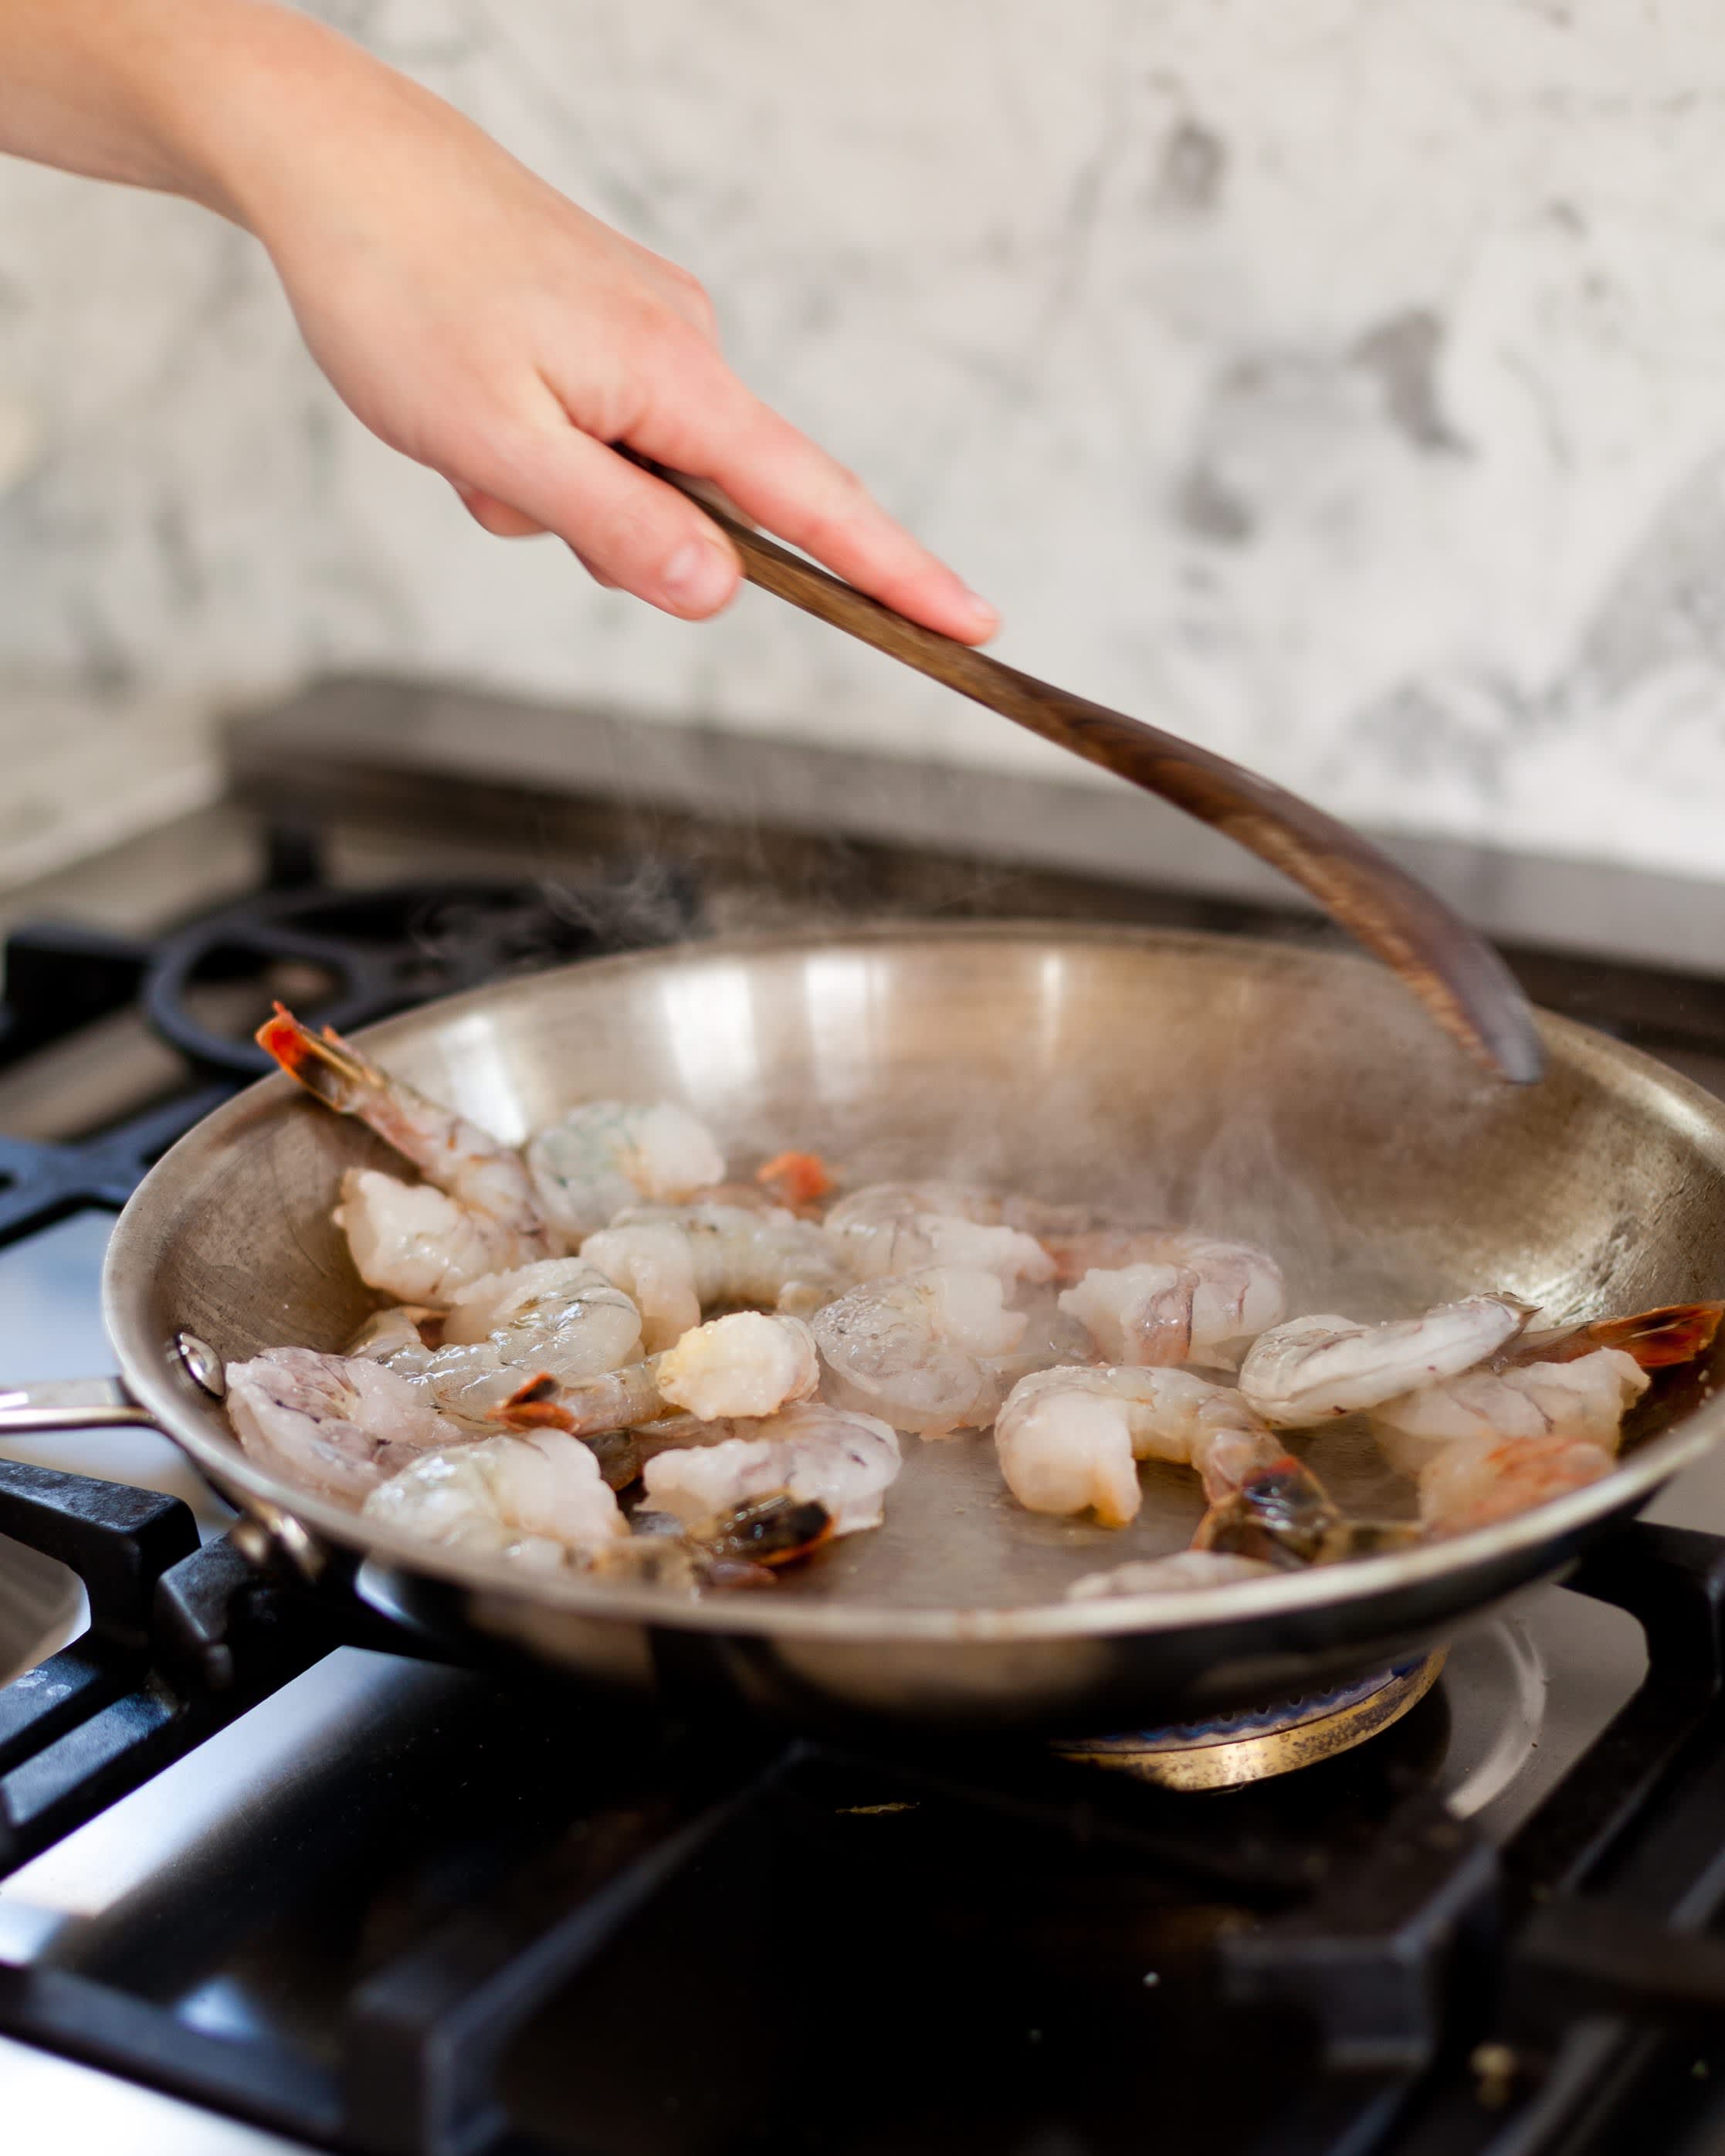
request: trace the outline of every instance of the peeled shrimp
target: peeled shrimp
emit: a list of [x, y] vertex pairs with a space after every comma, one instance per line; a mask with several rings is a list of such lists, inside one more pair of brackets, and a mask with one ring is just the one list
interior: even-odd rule
[[793, 1405], [767, 1420], [747, 1426], [748, 1433], [660, 1452], [646, 1464], [644, 1478], [648, 1503], [695, 1527], [748, 1501], [779, 1490], [825, 1507], [838, 1535], [879, 1526], [884, 1515], [884, 1493], [900, 1471], [901, 1459], [896, 1432], [875, 1417], [814, 1402]]
[[1001, 1202], [984, 1192], [958, 1183], [934, 1181], [922, 1183], [890, 1183], [865, 1187], [841, 1199], [826, 1215], [824, 1227], [842, 1246], [858, 1279], [872, 1281], [937, 1265], [996, 1271], [1009, 1287], [1021, 1280], [1044, 1283], [1053, 1277], [1054, 1264], [1039, 1240], [1012, 1226], [999, 1224]]
[[443, 1303], [459, 1287], [487, 1273], [509, 1270], [553, 1254], [553, 1241], [521, 1156], [479, 1127], [381, 1070], [333, 1033], [316, 1035], [280, 1005], [256, 1038], [285, 1070], [330, 1107], [362, 1120], [419, 1170], [426, 1183], [412, 1187], [374, 1170], [349, 1171], [335, 1218], [347, 1235], [357, 1266], [367, 1283], [409, 1302]]
[[1281, 1271], [1272, 1257], [1253, 1245], [1175, 1228], [1128, 1231], [1106, 1229], [1045, 1236], [1045, 1244], [1062, 1280], [1083, 1283], [1098, 1272], [1106, 1276], [1153, 1266], [1195, 1276], [1190, 1300], [1191, 1353], [1220, 1367], [1233, 1367], [1245, 1344], [1281, 1322], [1286, 1307]]
[[501, 1435], [425, 1453], [371, 1491], [362, 1507], [365, 1517], [444, 1546], [482, 1555], [500, 1555], [541, 1569], [558, 1568], [570, 1557], [590, 1553], [629, 1532], [613, 1494], [590, 1448], [563, 1433], [549, 1430], [521, 1436]]
[[1284, 1448], [1237, 1392], [1172, 1368], [1061, 1368], [1031, 1373], [1015, 1384], [995, 1420], [995, 1440], [1003, 1474], [1015, 1498], [1029, 1510], [1066, 1516], [1093, 1509], [1102, 1525], [1123, 1526], [1137, 1516], [1142, 1496], [1136, 1462], [1156, 1457], [1196, 1466], [1213, 1501], [1239, 1487], [1255, 1469], [1279, 1461]]
[[423, 1318], [441, 1319], [442, 1313], [423, 1306], [397, 1306], [375, 1312], [355, 1335], [346, 1351], [349, 1358], [374, 1362], [423, 1387], [435, 1350], [426, 1343], [420, 1327]]
[[1080, 1284], [1060, 1293], [1059, 1306], [1082, 1324], [1107, 1363], [1142, 1367], [1178, 1364], [1188, 1361], [1224, 1363], [1235, 1337], [1236, 1316], [1230, 1312], [1221, 1319], [1226, 1332], [1219, 1336], [1206, 1328], [1214, 1322], [1214, 1303], [1197, 1271], [1173, 1265], [1142, 1264], [1115, 1270], [1095, 1268], [1086, 1273]]
[[245, 1453], [300, 1484], [357, 1506], [377, 1484], [423, 1449], [459, 1444], [465, 1433], [436, 1411], [423, 1390], [401, 1374], [374, 1361], [290, 1347], [269, 1349], [246, 1362], [227, 1366], [225, 1399], [229, 1419]]
[[443, 1343], [426, 1363], [423, 1377], [439, 1405], [470, 1421], [482, 1421], [536, 1375], [574, 1383], [625, 1363], [639, 1353], [640, 1316], [629, 1296], [579, 1258], [545, 1259], [506, 1273], [487, 1276], [457, 1291], [443, 1322]]
[[1147, 1560], [1132, 1560], [1111, 1568], [1084, 1574], [1065, 1589], [1066, 1599], [1082, 1601], [1147, 1593], [1180, 1593], [1228, 1584], [1245, 1578], [1270, 1576], [1278, 1568], [1264, 1561], [1224, 1551], [1189, 1549]]
[[1478, 1368], [1384, 1402], [1370, 1411], [1369, 1423], [1388, 1458], [1400, 1471], [1417, 1479], [1434, 1456], [1448, 1445], [1483, 1440], [1495, 1442], [1560, 1437], [1616, 1451], [1623, 1416], [1651, 1382], [1630, 1354], [1617, 1348], [1600, 1348], [1572, 1360], [1512, 1364], [1500, 1370]]
[[597, 1100], [571, 1109], [560, 1121], [537, 1132], [526, 1148], [526, 1164], [543, 1213], [572, 1244], [607, 1225], [618, 1213], [642, 1201], [680, 1202], [724, 1179], [725, 1159], [708, 1130], [687, 1110], [670, 1102], [648, 1106]]
[[1369, 1326], [1331, 1314], [1290, 1320], [1259, 1337], [1240, 1370], [1240, 1390], [1266, 1421], [1279, 1426], [1300, 1427], [1373, 1408], [1401, 1394], [1457, 1375], [1489, 1356], [1526, 1325], [1532, 1306], [1510, 1296], [1480, 1295], [1438, 1306], [1418, 1318]]
[[934, 1267], [858, 1285], [816, 1313], [812, 1327], [827, 1373], [823, 1392], [839, 1405], [882, 1416], [895, 1427], [932, 1437], [990, 1423], [1016, 1372], [999, 1367], [1025, 1333], [1026, 1317], [1004, 1308], [1004, 1287], [998, 1273], [967, 1268]]
[[585, 1239], [580, 1255], [631, 1296], [640, 1308], [647, 1346], [655, 1349], [669, 1347], [700, 1321], [702, 1307], [716, 1304], [770, 1304], [796, 1315], [815, 1307], [848, 1283], [849, 1275], [822, 1228], [782, 1210], [752, 1211], [739, 1207], [707, 1204], [678, 1209], [641, 1208], [624, 1212], [608, 1228]]
[[1438, 1448], [1420, 1476], [1420, 1512], [1427, 1531], [1440, 1535], [1461, 1532], [1521, 1512], [1601, 1479], [1613, 1469], [1614, 1449], [1559, 1434], [1533, 1437], [1461, 1439]]
[[819, 1380], [819, 1357], [809, 1327], [794, 1317], [746, 1312], [726, 1315], [691, 1329], [672, 1349], [578, 1384], [530, 1390], [498, 1411], [512, 1426], [553, 1426], [583, 1436], [651, 1421], [675, 1408], [704, 1419], [763, 1417], [817, 1392]]

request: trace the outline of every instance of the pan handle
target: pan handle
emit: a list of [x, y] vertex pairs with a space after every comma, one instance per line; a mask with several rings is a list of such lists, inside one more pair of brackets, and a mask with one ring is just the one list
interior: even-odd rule
[[119, 1378], [104, 1378], [49, 1381], [0, 1389], [0, 1438], [22, 1435], [46, 1434], [94, 1428], [130, 1426], [159, 1428], [155, 1417], [131, 1398]]
[[[118, 1377], [43, 1382], [0, 1389], [0, 1441], [14, 1435], [44, 1435], [107, 1427], [142, 1427], [168, 1435], [156, 1417], [132, 1399]], [[291, 1515], [261, 1496], [240, 1496], [218, 1486], [219, 1493], [240, 1509], [243, 1516], [229, 1531], [229, 1538], [251, 1563], [264, 1571], [285, 1564], [303, 1580], [316, 1583], [327, 1568], [328, 1551]], [[181, 1333], [174, 1343], [189, 1373], [214, 1396], [220, 1397], [220, 1362], [192, 1335]]]

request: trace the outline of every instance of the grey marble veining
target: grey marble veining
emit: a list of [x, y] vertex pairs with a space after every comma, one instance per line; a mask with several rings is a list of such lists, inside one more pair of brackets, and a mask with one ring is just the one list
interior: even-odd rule
[[[1725, 28], [1708, 0], [1298, 0], [1218, 8], [1212, 1], [884, 0], [865, 12], [768, 0], [669, 0], [647, 9], [561, 0], [326, 0], [331, 18], [461, 105], [574, 197], [698, 270], [717, 297], [730, 352], [758, 389], [831, 445], [1006, 612], [1001, 655], [1253, 762], [1373, 824], [1715, 877], [1725, 865], [1725, 201], [1717, 183]], [[0, 168], [0, 669], [183, 709], [340, 665], [435, 675], [742, 729], [1047, 775], [1053, 753], [752, 594], [714, 628], [686, 629], [585, 584], [561, 548], [486, 539], [436, 481], [367, 438], [315, 373], [258, 249], [198, 211], [12, 165]], [[0, 748], [23, 723], [0, 696]]]

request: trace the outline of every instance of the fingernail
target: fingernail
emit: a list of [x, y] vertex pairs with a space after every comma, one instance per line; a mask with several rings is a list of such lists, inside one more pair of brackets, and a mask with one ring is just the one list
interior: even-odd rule
[[967, 587], [961, 587], [963, 601], [972, 619], [978, 628], [999, 629], [1000, 619], [998, 610], [979, 595]]
[[691, 538], [673, 554], [661, 574], [661, 589], [675, 609], [697, 613], [709, 612], [719, 606], [729, 594], [735, 579], [735, 560], [721, 542]]

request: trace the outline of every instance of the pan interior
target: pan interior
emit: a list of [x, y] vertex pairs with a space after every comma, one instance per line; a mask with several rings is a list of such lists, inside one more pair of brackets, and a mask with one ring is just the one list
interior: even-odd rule
[[[1725, 1111], [1679, 1079], [1575, 1026], [1548, 1022], [1552, 1072], [1539, 1087], [1510, 1090], [1476, 1073], [1378, 968], [1330, 952], [1142, 932], [1075, 931], [1065, 926], [906, 931], [702, 947], [578, 967], [444, 1003], [370, 1030], [367, 1047], [388, 1067], [513, 1142], [588, 1096], [683, 1101], [711, 1125], [737, 1168], [791, 1146], [820, 1151], [850, 1183], [936, 1173], [1098, 1207], [1122, 1220], [1184, 1221], [1270, 1248], [1287, 1274], [1290, 1310], [1400, 1316], [1458, 1293], [1502, 1287], [1565, 1317], [1717, 1295], [1725, 1283]], [[122, 1221], [110, 1265], [110, 1315], [129, 1381], [193, 1438], [208, 1466], [238, 1458], [219, 1411], [173, 1376], [167, 1344], [186, 1327], [234, 1360], [281, 1342], [339, 1348], [372, 1306], [330, 1217], [344, 1168], [393, 1163], [381, 1142], [273, 1080], [219, 1111], [162, 1163]], [[1141, 1519], [1122, 1532], [1029, 1515], [1005, 1495], [987, 1437], [910, 1440], [885, 1528], [830, 1547], [770, 1599], [932, 1609], [1055, 1603], [1080, 1572], [1183, 1545], [1200, 1509], [1195, 1482], [1178, 1470], [1147, 1467]], [[1406, 1512], [1409, 1496], [1366, 1440], [1338, 1427], [1308, 1451], [1342, 1502], [1364, 1513]], [[1702, 1402], [1710, 1373], [1656, 1389], [1632, 1433], [1640, 1442]]]

